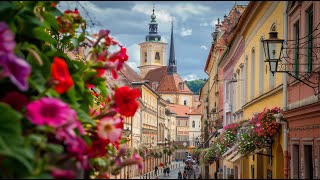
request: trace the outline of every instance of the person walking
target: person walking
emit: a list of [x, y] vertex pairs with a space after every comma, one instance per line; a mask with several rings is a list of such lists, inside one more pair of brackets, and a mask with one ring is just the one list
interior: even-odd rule
[[178, 175], [178, 179], [182, 179], [182, 174], [180, 170], [179, 169]]
[[183, 174], [183, 179], [187, 179], [187, 172], [185, 170]]
[[157, 176], [158, 171], [158, 167], [156, 165], [155, 170], [155, 176]]
[[170, 169], [171, 168], [167, 167], [167, 172], [169, 178]]
[[167, 170], [165, 166], [163, 170], [164, 176], [165, 178], [166, 176], [166, 170]]

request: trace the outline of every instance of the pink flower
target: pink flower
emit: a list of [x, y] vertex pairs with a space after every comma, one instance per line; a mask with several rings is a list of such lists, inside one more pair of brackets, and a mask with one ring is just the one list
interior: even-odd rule
[[5, 22], [0, 22], [0, 37], [1, 41], [0, 42], [0, 54], [7, 52], [12, 52], [15, 47], [16, 44], [14, 40], [14, 35]]
[[6, 77], [7, 76], [9, 77], [13, 84], [14, 84], [22, 91], [26, 91], [28, 88], [28, 84], [27, 79], [29, 76], [31, 72], [31, 67], [26, 61], [22, 59], [17, 57], [16, 55], [12, 53], [7, 53], [3, 54], [2, 55], [0, 51], [0, 65], [3, 69], [2, 76]]
[[119, 140], [120, 139], [123, 128], [123, 120], [121, 117], [116, 119], [114, 119], [111, 117], [105, 117], [99, 121], [97, 128], [97, 133], [99, 137], [105, 140], [109, 140], [111, 142], [115, 142]]
[[54, 167], [51, 171], [51, 175], [56, 179], [75, 179], [75, 173], [71, 170], [66, 170], [55, 168]]
[[107, 29], [103, 30], [100, 30], [98, 36], [99, 38], [103, 38], [109, 35], [110, 31], [111, 30], [105, 30]]
[[77, 118], [76, 115], [75, 111], [68, 106], [69, 105], [65, 103], [59, 99], [46, 97], [44, 97], [40, 99], [32, 102], [27, 105], [27, 110], [26, 115], [29, 120], [33, 123], [37, 125], [48, 125], [54, 127], [58, 127], [63, 125], [67, 123], [68, 122], [72, 122]]
[[137, 161], [138, 167], [140, 170], [143, 168], [142, 158], [136, 153], [134, 153], [132, 157], [134, 159]]

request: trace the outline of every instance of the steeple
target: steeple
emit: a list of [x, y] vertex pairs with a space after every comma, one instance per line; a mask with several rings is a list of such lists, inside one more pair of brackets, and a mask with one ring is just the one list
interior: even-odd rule
[[170, 50], [169, 61], [168, 67], [167, 69], [167, 73], [170, 74], [177, 73], [176, 61], [175, 57], [174, 46], [173, 31], [173, 19], [172, 21], [171, 36]]
[[146, 41], [148, 42], [152, 41], [155, 42], [153, 41], [159, 42], [161, 40], [161, 36], [157, 34], [158, 28], [158, 24], [155, 19], [156, 19], [156, 15], [154, 13], [155, 9], [154, 8], [154, 4], [153, 6], [153, 10], [152, 10], [153, 12], [151, 16], [150, 15], [151, 19], [151, 22], [149, 24], [149, 33], [146, 37]]

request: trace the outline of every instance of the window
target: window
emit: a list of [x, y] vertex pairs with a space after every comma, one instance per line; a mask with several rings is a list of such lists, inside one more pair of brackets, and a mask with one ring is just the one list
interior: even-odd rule
[[313, 179], [313, 157], [312, 159], [313, 150], [312, 145], [304, 145], [304, 153], [305, 167], [304, 165], [305, 169], [305, 177], [303, 178], [308, 179]]
[[293, 145], [292, 152], [292, 163], [293, 177], [291, 178], [296, 179], [300, 179], [300, 160], [299, 145]]
[[[263, 44], [260, 40], [259, 51], [259, 93], [260, 95], [263, 94], [264, 84], [264, 55]], [[263, 40], [263, 37], [261, 37], [261, 40]]]
[[299, 54], [299, 32], [300, 34], [299, 25], [299, 21], [298, 21], [294, 24], [295, 36], [296, 45], [295, 50], [295, 76], [298, 77], [299, 73], [299, 58], [298, 60], [299, 56], [298, 58]]
[[313, 29], [313, 9], [311, 6], [307, 12], [307, 25], [308, 31], [307, 31], [309, 35], [308, 38], [308, 63], [307, 70], [308, 72], [312, 72], [312, 54], [313, 56], [312, 51], [313, 43], [312, 39], [313, 37], [312, 33]]
[[171, 103], [170, 99], [167, 99], [166, 102]]
[[180, 120], [176, 121], [178, 122], [178, 126], [180, 126]]
[[188, 122], [187, 124], [188, 121], [186, 121], [186, 126], [188, 126]]
[[187, 100], [184, 100], [184, 104], [186, 107], [187, 103]]
[[195, 121], [192, 121], [192, 127], [195, 128]]
[[145, 62], [147, 62], [147, 52], [145, 52]]
[[158, 61], [160, 61], [160, 54], [161, 53], [157, 52], [155, 54], [155, 59]]
[[255, 83], [255, 50], [256, 49], [252, 48], [251, 55], [251, 83], [250, 96], [251, 100], [253, 99], [255, 94], [254, 95]]

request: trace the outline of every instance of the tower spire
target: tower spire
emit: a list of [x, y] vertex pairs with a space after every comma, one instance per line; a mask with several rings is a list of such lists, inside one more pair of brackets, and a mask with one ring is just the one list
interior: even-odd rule
[[158, 34], [158, 24], [155, 19], [156, 19], [155, 10], [154, 8], [155, 4], [153, 4], [153, 10], [152, 10], [153, 12], [151, 16], [150, 15], [151, 19], [151, 22], [149, 24], [149, 33], [146, 37], [146, 41], [151, 42], [151, 41], [158, 42], [161, 40], [161, 36], [159, 35]]
[[168, 70], [167, 68], [167, 73], [170, 74], [177, 73], [176, 61], [175, 56], [174, 46], [173, 31], [173, 18], [172, 20], [171, 35], [170, 50], [169, 61]]

